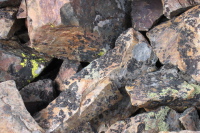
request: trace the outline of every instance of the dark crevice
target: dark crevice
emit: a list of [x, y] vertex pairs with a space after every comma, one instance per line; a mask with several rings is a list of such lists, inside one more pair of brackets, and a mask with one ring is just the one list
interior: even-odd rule
[[144, 31], [140, 31], [140, 32], [150, 45], [151, 45], [150, 41], [146, 34], [148, 32]]
[[87, 62], [80, 62], [81, 65], [79, 67], [77, 73], [83, 69], [84, 68], [86, 67], [91, 63]]
[[133, 117], [139, 114], [145, 113], [147, 111], [143, 108], [138, 109], [135, 113], [134, 113], [129, 117]]
[[164, 65], [159, 61], [159, 58], [156, 63], [156, 66], [158, 70]]

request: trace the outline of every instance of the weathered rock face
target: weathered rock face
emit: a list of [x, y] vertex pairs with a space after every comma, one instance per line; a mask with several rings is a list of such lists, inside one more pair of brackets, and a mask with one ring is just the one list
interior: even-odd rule
[[196, 5], [200, 4], [200, 0], [162, 0], [163, 8], [163, 12], [166, 17], [170, 19], [171, 18], [172, 18], [181, 13], [185, 11], [189, 8]]
[[[31, 0], [26, 1], [27, 9], [27, 21], [30, 39], [31, 45], [29, 45], [38, 51], [58, 58], [67, 57], [72, 60], [87, 61], [91, 61], [104, 54], [106, 51], [114, 46], [114, 42], [120, 33], [126, 29], [125, 20], [125, 11], [122, 10], [121, 7], [125, 2], [120, 3], [113, 0], [108, 0], [104, 1], [98, 0], [75, 0], [71, 1], [67, 0], [58, 0], [54, 2], [51, 0], [37, 0], [39, 1]], [[24, 14], [22, 15], [20, 14], [25, 12], [23, 3], [20, 9], [24, 10], [24, 11], [18, 14], [19, 18], [23, 18]]]
[[162, 4], [161, 0], [150, 0], [152, 1], [146, 0], [134, 0], [132, 3], [132, 14], [131, 12], [132, 22], [133, 27], [135, 30], [144, 31], [148, 31], [156, 22], [163, 14], [163, 11]]
[[155, 72], [149, 73], [136, 79], [131, 85], [127, 86], [126, 85], [126, 89], [131, 98], [132, 105], [142, 108], [152, 109], [163, 105], [167, 105], [177, 110], [183, 111], [185, 108], [193, 106], [199, 106], [200, 104], [199, 100], [198, 99], [200, 95], [200, 86], [192, 83], [191, 82], [186, 82], [185, 80], [177, 70], [169, 66], [165, 66], [160, 70]]
[[20, 5], [21, 1], [22, 0], [1, 0], [0, 3], [0, 8], [5, 7], [13, 6], [16, 7]]
[[68, 125], [73, 129], [73, 121], [74, 119], [77, 126], [78, 118], [82, 120], [88, 121], [100, 114], [119, 101], [122, 97], [118, 89], [134, 79], [140, 74], [145, 73], [150, 68], [154, 65], [157, 59], [151, 49], [148, 43], [139, 32], [134, 31], [133, 29], [130, 29], [125, 32], [117, 39], [116, 43], [116, 47], [112, 50], [108, 52], [103, 56], [97, 59], [92, 62], [86, 67], [78, 73], [73, 76], [65, 82], [65, 88], [58, 98], [53, 101], [47, 108], [43, 110], [36, 116], [36, 120], [38, 121], [40, 125], [48, 131], [54, 131], [57, 127], [62, 128], [62, 124], [64, 123], [66, 129]]
[[164, 64], [170, 63], [176, 66], [181, 70], [192, 76], [196, 81], [200, 82], [200, 78], [199, 73], [200, 66], [199, 62], [200, 58], [199, 59], [200, 51], [199, 53], [200, 45], [200, 40], [199, 42], [200, 34], [199, 26], [200, 20], [200, 16], [199, 18], [200, 10], [200, 6], [196, 6], [178, 17], [174, 19], [162, 24], [157, 26], [147, 33], [147, 35], [149, 38], [154, 51], [158, 57], [160, 61]]
[[158, 132], [161, 133], [200, 133], [200, 131], [193, 131], [185, 130], [181, 130], [183, 131], [175, 132], [164, 131]]
[[11, 80], [11, 79], [16, 81], [17, 86], [19, 89], [25, 86], [26, 85], [41, 73], [45, 66], [49, 63], [50, 59], [48, 58], [42, 57], [44, 58], [39, 57], [38, 53], [36, 52], [35, 52], [29, 48], [22, 47], [17, 41], [12, 40], [6, 41], [8, 40], [0, 40], [0, 68], [1, 74], [0, 81], [3, 82], [1, 81]]
[[142, 132], [155, 133], [161, 131], [178, 131], [182, 129], [178, 120], [179, 116], [179, 114], [175, 111], [169, 108], [170, 107], [165, 107], [163, 106], [156, 110], [150, 112], [137, 115], [134, 117], [129, 118], [123, 121], [119, 121], [112, 125], [106, 133], [127, 133]]
[[50, 102], [54, 100], [56, 95], [55, 91], [53, 87], [53, 82], [49, 79], [43, 79], [45, 80], [40, 80], [36, 82], [31, 83], [20, 90], [20, 93], [27, 109], [31, 114], [33, 114], [41, 110], [42, 108], [40, 107], [43, 107], [47, 106]]
[[44, 132], [42, 128], [38, 126], [38, 125], [35, 121], [30, 115], [26, 109], [23, 102], [21, 97], [17, 89], [14, 81], [10, 80], [11, 81], [8, 81], [0, 83], [0, 120], [1, 118], [0, 125], [1, 133], [34, 133], [32, 132], [42, 133]]

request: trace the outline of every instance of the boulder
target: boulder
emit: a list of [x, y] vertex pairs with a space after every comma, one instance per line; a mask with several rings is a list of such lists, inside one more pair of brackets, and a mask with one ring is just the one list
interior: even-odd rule
[[8, 81], [0, 83], [0, 120], [1, 118], [0, 125], [1, 133], [44, 133], [43, 129], [39, 126], [38, 125], [28, 112], [25, 107], [22, 99], [17, 89], [14, 81], [10, 80], [8, 80]]
[[199, 59], [200, 51], [199, 53], [200, 45], [199, 39], [200, 37], [200, 32], [199, 28], [200, 18], [199, 16], [200, 12], [200, 6], [196, 6], [176, 18], [161, 24], [157, 26], [148, 32], [147, 35], [150, 40], [153, 49], [162, 64], [167, 64], [169, 63], [174, 65], [178, 67], [181, 71], [185, 72], [190, 75], [197, 81], [200, 82], [200, 75], [199, 77], [200, 71], [199, 72], [200, 66]]

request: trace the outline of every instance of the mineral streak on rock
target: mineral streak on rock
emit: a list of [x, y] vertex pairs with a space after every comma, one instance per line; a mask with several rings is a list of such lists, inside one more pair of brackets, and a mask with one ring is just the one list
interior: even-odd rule
[[0, 83], [0, 125], [1, 133], [33, 133], [35, 132], [40, 133], [44, 133], [43, 129], [40, 127], [38, 125], [35, 121], [30, 115], [26, 109], [24, 105], [23, 101], [17, 89], [14, 81], [10, 80], [5, 82]]
[[199, 28], [200, 18], [199, 16], [200, 12], [200, 6], [196, 6], [184, 13], [178, 17], [167, 22], [159, 25], [157, 26], [147, 33], [147, 35], [149, 38], [154, 51], [158, 57], [161, 62], [161, 63], [165, 64], [169, 63], [179, 67], [178, 68], [184, 72], [185, 72], [193, 77], [196, 81], [200, 82], [200, 62], [199, 64], [200, 58], [200, 51], [199, 53], [200, 47], [200, 26]]
[[134, 0], [132, 3], [132, 14], [131, 12], [132, 22], [133, 27], [135, 30], [144, 31], [148, 31], [157, 21], [163, 14], [163, 11], [162, 4], [161, 0], [150, 0], [152, 1], [146, 0]]
[[[117, 88], [119, 88], [130, 82], [134, 79], [140, 74], [142, 74], [149, 70], [147, 69], [154, 65], [157, 59], [151, 49], [148, 43], [139, 32], [137, 32], [130, 28], [125, 32], [120, 35], [116, 42], [116, 47], [112, 50], [108, 52], [103, 56], [93, 61], [86, 67], [65, 82], [65, 88], [58, 98], [53, 101], [47, 108], [43, 110], [35, 117], [39, 124], [48, 131], [54, 131], [57, 127], [62, 128], [62, 124], [69, 125], [72, 129], [73, 127], [72, 117], [74, 121], [79, 118], [85, 120], [90, 120], [100, 114], [120, 100], [122, 98]], [[137, 47], [142, 47], [142, 49], [136, 51]], [[97, 91], [99, 97], [94, 97]], [[102, 97], [102, 94], [105, 90], [104, 97]], [[144, 54], [144, 57], [140, 56]], [[91, 105], [95, 107], [93, 109]], [[73, 123], [77, 123], [76, 121]], [[68, 126], [64, 126], [65, 128]]]
[[200, 4], [200, 0], [162, 0], [163, 8], [163, 12], [166, 17], [170, 19], [183, 12], [187, 10], [187, 9], [193, 7], [191, 6], [195, 6], [199, 4]]

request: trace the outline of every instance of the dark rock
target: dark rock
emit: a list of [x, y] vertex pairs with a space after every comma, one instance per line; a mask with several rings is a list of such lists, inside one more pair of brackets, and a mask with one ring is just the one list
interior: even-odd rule
[[22, 0], [1, 0], [0, 3], [0, 8], [4, 7], [15, 6], [13, 7], [18, 7], [20, 5], [21, 1]]
[[163, 9], [161, 0], [150, 0], [152, 1], [146, 0], [134, 0], [132, 3], [132, 10], [131, 14], [132, 18], [132, 25], [135, 30], [142, 31], [148, 31], [158, 20], [163, 14]]
[[164, 23], [157, 26], [147, 33], [147, 35], [149, 38], [154, 51], [158, 57], [162, 64], [167, 64], [169, 63], [174, 65], [178, 67], [181, 71], [185, 72], [190, 75], [197, 81], [200, 82], [200, 75], [199, 77], [200, 72], [199, 53], [200, 46], [199, 44], [200, 32], [199, 28], [200, 16], [199, 18], [200, 10], [200, 6], [196, 6], [174, 19]]

